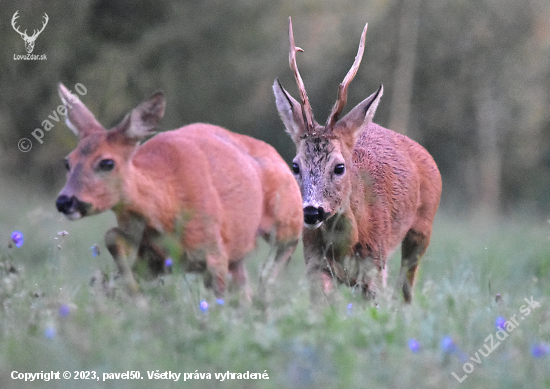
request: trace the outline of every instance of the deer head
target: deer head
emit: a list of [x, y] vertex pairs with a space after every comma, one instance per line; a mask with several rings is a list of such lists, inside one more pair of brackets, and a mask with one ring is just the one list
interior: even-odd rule
[[45, 12], [44, 16], [44, 20], [41, 30], [33, 30], [33, 35], [29, 37], [26, 33], [27, 29], [23, 32], [19, 31], [19, 29], [16, 25], [16, 20], [19, 16], [17, 10], [11, 19], [11, 24], [14, 30], [19, 33], [25, 42], [25, 46], [27, 53], [31, 54], [34, 48], [35, 41], [38, 36], [44, 29], [48, 22], [49, 18]]
[[383, 91], [382, 85], [377, 91], [355, 107], [345, 117], [339, 119], [346, 102], [348, 86], [357, 72], [363, 55], [367, 25], [363, 29], [357, 55], [351, 68], [340, 85], [336, 102], [324, 126], [314, 120], [312, 111], [303, 82], [297, 67], [296, 51], [304, 51], [295, 45], [291, 18], [289, 24], [289, 35], [290, 41], [289, 62], [296, 80], [301, 99], [299, 104], [282, 86], [277, 79], [273, 86], [277, 108], [287, 131], [296, 145], [297, 154], [292, 163], [292, 170], [299, 184], [303, 196], [304, 225], [308, 228], [316, 228], [336, 214], [345, 212], [349, 207], [349, 201], [352, 188], [352, 154], [358, 136], [371, 123]]
[[96, 214], [112, 208], [121, 201], [121, 189], [131, 156], [141, 140], [152, 134], [164, 114], [165, 100], [162, 92], [155, 93], [149, 100], [144, 102], [134, 109], [113, 129], [108, 131], [96, 120], [94, 116], [78, 98], [69, 92], [65, 86], [60, 83], [59, 92], [67, 113], [66, 121], [68, 126], [80, 139], [76, 148], [65, 160], [67, 171], [67, 183], [60, 193], [56, 201], [57, 209], [71, 219], [76, 219], [84, 216]]

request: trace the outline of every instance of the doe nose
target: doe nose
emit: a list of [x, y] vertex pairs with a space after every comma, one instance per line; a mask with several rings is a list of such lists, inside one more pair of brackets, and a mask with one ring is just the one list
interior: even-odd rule
[[78, 206], [78, 201], [75, 196], [70, 197], [66, 195], [60, 195], [56, 200], [56, 206], [58, 211], [65, 214], [68, 214], [74, 211]]
[[303, 209], [304, 215], [304, 220], [305, 224], [312, 225], [316, 224], [324, 220], [325, 213], [322, 207], [318, 207], [308, 206]]

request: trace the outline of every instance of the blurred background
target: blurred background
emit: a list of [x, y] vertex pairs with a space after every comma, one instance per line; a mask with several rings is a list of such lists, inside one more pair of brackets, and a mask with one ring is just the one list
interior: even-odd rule
[[[261, 139], [275, 146], [288, 162], [294, 155], [294, 147], [279, 121], [271, 87], [277, 76], [288, 91], [298, 97], [288, 62], [288, 17], [292, 15], [297, 45], [305, 50], [297, 59], [318, 122], [324, 122], [336, 98], [337, 88], [354, 60], [364, 22], [369, 22], [364, 59], [349, 92], [347, 111], [384, 84], [385, 93], [374, 120], [381, 125], [406, 134], [426, 147], [439, 165], [444, 183], [442, 208], [454, 213], [491, 215], [529, 213], [549, 217], [550, 188], [550, 3], [546, 0], [284, 0], [189, 0], [180, 2], [165, 0], [91, 0], [25, 1], [3, 0], [0, 4], [0, 192], [29, 190], [43, 198], [51, 197], [51, 206], [66, 177], [62, 159], [74, 148], [78, 140], [63, 123], [50, 122], [55, 126], [46, 132], [43, 123], [60, 104], [56, 89], [58, 81], [73, 90], [78, 82], [88, 90], [81, 98], [107, 129], [117, 124], [127, 112], [159, 88], [166, 93], [167, 111], [160, 130], [174, 129], [193, 122], [208, 122]], [[46, 55], [46, 61], [16, 61], [15, 56], [25, 54], [24, 40], [11, 27], [11, 18], [18, 10], [20, 31], [40, 28], [46, 12], [50, 22], [36, 40], [33, 55]], [[24, 137], [33, 143], [28, 153], [18, 150], [18, 141]], [[41, 144], [31, 135], [36, 128], [45, 132]]]

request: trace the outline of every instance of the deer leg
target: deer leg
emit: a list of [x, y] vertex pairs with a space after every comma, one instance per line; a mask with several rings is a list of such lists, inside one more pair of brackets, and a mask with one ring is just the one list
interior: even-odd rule
[[242, 259], [237, 261], [233, 262], [229, 265], [229, 271], [231, 275], [233, 280], [233, 284], [244, 294], [245, 301], [252, 302], [252, 294], [249, 286], [247, 282], [248, 276]]
[[223, 297], [227, 288], [227, 278], [229, 271], [228, 259], [227, 256], [217, 252], [218, 253], [208, 253], [206, 256], [207, 273], [204, 279], [206, 287], [212, 287], [216, 297]]
[[105, 243], [115, 262], [125, 285], [130, 294], [134, 294], [138, 292], [139, 288], [132, 272], [132, 268], [136, 262], [138, 257], [138, 253], [142, 240], [146, 224], [143, 220], [133, 217], [129, 217], [123, 224], [124, 228], [116, 227], [108, 231], [105, 235]]
[[321, 272], [321, 284], [323, 292], [327, 295], [331, 293], [334, 288], [334, 279], [332, 275], [327, 272]]
[[141, 245], [138, 252], [138, 259], [142, 264], [136, 264], [133, 268], [138, 271], [137, 274], [144, 277], [155, 277], [165, 272], [165, 261], [167, 254], [163, 248], [162, 243], [159, 237], [154, 235], [153, 236], [149, 235], [145, 231]]
[[429, 243], [429, 237], [422, 233], [411, 229], [405, 237], [402, 243], [402, 255], [400, 271], [398, 277], [397, 290], [402, 289], [405, 302], [410, 303], [412, 298], [412, 290], [414, 283], [418, 266], [422, 256], [426, 250]]
[[124, 232], [117, 227], [114, 227], [105, 234], [105, 243], [109, 251], [113, 257], [123, 281], [123, 282], [130, 294], [137, 293], [139, 289], [138, 285], [133, 276], [131, 268], [137, 257], [137, 253], [139, 244], [136, 245]]
[[336, 282], [335, 277], [331, 270], [326, 263], [327, 259], [320, 255], [321, 261], [325, 262], [325, 266], [323, 263], [318, 263], [318, 258], [306, 259], [306, 276], [310, 285], [310, 298], [312, 302], [318, 302], [331, 297]]
[[261, 299], [265, 300], [267, 297], [267, 290], [271, 288], [282, 268], [287, 265], [298, 244], [298, 240], [287, 243], [280, 242], [273, 245], [269, 255], [260, 272], [259, 293]]

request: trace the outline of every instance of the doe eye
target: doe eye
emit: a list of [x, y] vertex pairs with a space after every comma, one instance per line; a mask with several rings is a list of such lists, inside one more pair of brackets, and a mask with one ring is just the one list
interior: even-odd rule
[[334, 169], [334, 174], [338, 175], [342, 175], [345, 171], [345, 165], [343, 164], [337, 164]]
[[70, 171], [70, 165], [68, 160], [66, 159], [64, 159], [64, 165], [67, 171]]
[[112, 159], [104, 159], [100, 161], [98, 165], [98, 170], [105, 172], [108, 172], [114, 169], [115, 163]]
[[293, 163], [292, 166], [292, 170], [294, 174], [299, 174], [300, 172], [300, 168], [298, 164], [297, 163]]

